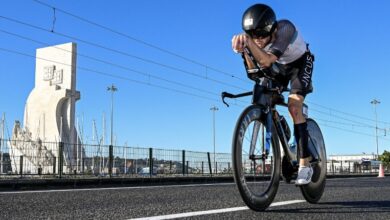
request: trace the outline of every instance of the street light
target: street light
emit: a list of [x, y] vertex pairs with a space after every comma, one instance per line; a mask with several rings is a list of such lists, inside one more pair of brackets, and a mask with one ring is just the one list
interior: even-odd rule
[[380, 102], [380, 101], [375, 99], [370, 102], [370, 103], [374, 105], [375, 119], [376, 126], [375, 127], [376, 144], [377, 150], [377, 158], [379, 154], [378, 145], [378, 132], [377, 117], [376, 105], [381, 103]]
[[213, 111], [213, 137], [214, 153], [214, 159], [215, 173], [217, 173], [216, 161], [215, 154], [216, 153], [215, 150], [215, 111], [216, 111], [220, 110], [215, 106], [213, 106], [213, 107], [209, 109], [212, 111]]
[[111, 87], [107, 87], [107, 91], [111, 91], [111, 146], [113, 146], [113, 105], [114, 107], [113, 101], [113, 97], [114, 91], [115, 93], [118, 89], [113, 85], [115, 84], [112, 84]]
[[1, 126], [0, 133], [1, 131], [0, 146], [0, 174], [4, 173], [3, 172], [3, 163], [4, 159], [3, 152], [3, 145], [5, 148], [5, 132], [4, 134], [5, 128], [5, 113], [3, 113], [3, 116], [1, 120]]

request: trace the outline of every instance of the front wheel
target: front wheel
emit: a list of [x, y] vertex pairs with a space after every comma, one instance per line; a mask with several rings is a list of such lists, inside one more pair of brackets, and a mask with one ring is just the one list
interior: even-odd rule
[[319, 156], [320, 162], [319, 162], [313, 166], [313, 174], [311, 182], [307, 185], [304, 185], [300, 187], [303, 195], [307, 202], [312, 203], [317, 203], [322, 196], [325, 188], [327, 168], [327, 162], [325, 145], [321, 130], [318, 125], [315, 121], [311, 119], [307, 119], [307, 128], [309, 135], [308, 147], [313, 151], [317, 152]]
[[[273, 123], [272, 126], [272, 136], [268, 154], [264, 156], [263, 152], [266, 152], [266, 142], [265, 115], [260, 107], [253, 105], [245, 109], [240, 116], [237, 122], [234, 133], [232, 147], [232, 156], [234, 176], [237, 187], [242, 198], [246, 205], [253, 210], [258, 211], [263, 211], [271, 204], [276, 194], [279, 185], [280, 175], [280, 152], [279, 143]], [[252, 151], [250, 150], [252, 146]]]

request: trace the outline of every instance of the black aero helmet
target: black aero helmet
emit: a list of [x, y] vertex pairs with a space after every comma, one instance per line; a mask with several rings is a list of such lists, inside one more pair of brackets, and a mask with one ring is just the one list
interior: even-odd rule
[[266, 37], [272, 34], [276, 27], [276, 16], [272, 8], [264, 4], [255, 4], [247, 9], [243, 14], [242, 23], [242, 27], [245, 32], [251, 36], [260, 37]]

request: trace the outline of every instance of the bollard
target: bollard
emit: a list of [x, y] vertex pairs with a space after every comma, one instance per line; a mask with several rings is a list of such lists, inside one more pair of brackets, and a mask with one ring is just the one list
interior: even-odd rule
[[211, 178], [212, 176], [212, 170], [210, 157], [210, 153], [208, 151], [207, 153], [208, 157], [209, 171]]
[[380, 162], [379, 168], [378, 177], [380, 178], [384, 178], [385, 177], [384, 172], [383, 164], [381, 163]]
[[352, 173], [350, 171], [350, 161], [348, 161], [348, 173]]
[[53, 157], [53, 175], [55, 175], [56, 171], [56, 157]]
[[59, 178], [62, 178], [63, 166], [63, 147], [64, 143], [63, 142], [59, 142], [59, 149], [58, 153], [59, 163], [58, 168]]
[[185, 173], [185, 150], [183, 150], [182, 153], [182, 174], [184, 177]]
[[108, 169], [110, 179], [112, 177], [113, 163], [113, 145], [109, 145], [109, 162]]
[[333, 176], [335, 173], [334, 168], [334, 164], [332, 159], [331, 163], [333, 164], [331, 165], [332, 167]]
[[23, 156], [20, 156], [20, 176], [22, 179], [23, 175]]
[[149, 148], [149, 176], [152, 177], [153, 171], [153, 148]]

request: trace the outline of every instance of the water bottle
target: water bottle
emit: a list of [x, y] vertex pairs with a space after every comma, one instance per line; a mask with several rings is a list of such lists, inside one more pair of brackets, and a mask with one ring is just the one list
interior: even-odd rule
[[272, 124], [272, 116], [271, 111], [269, 111], [267, 112], [266, 121], [266, 125], [265, 123], [266, 131], [265, 144], [266, 150], [265, 154], [266, 152], [267, 156], [270, 150], [272, 138], [272, 128], [271, 130]]
[[265, 152], [268, 156], [270, 150], [272, 138], [272, 132], [267, 131], [266, 133], [265, 142], [266, 150], [265, 148]]
[[294, 154], [296, 155], [297, 153], [297, 145], [295, 137], [293, 137], [291, 142], [288, 144], [289, 146], [290, 151]]

